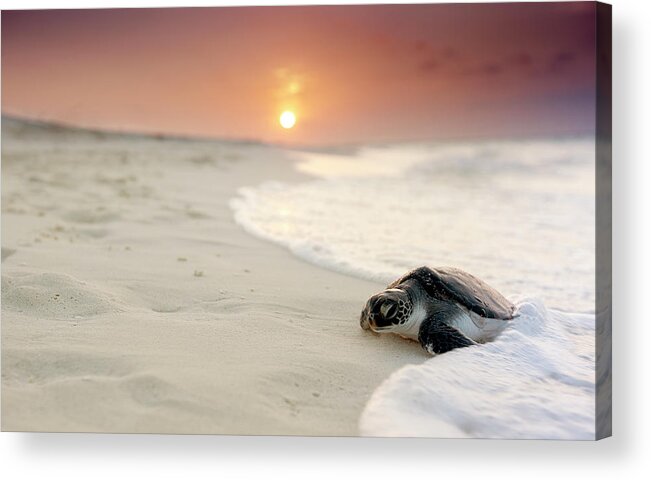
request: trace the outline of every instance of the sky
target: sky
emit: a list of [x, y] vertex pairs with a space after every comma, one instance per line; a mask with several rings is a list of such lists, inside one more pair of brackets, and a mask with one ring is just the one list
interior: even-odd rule
[[[112, 130], [256, 140], [289, 144], [326, 145], [430, 139], [583, 135], [595, 132], [595, 6], [593, 2], [466, 4], [136, 9], [2, 11], [2, 113]], [[287, 109], [296, 115], [296, 125], [289, 130], [281, 128], [278, 118]]]

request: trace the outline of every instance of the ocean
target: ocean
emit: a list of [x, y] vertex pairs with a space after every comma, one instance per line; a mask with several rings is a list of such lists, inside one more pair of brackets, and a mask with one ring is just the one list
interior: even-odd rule
[[241, 189], [231, 203], [236, 222], [252, 234], [284, 246], [303, 259], [319, 266], [387, 284], [408, 270], [422, 265], [459, 267], [483, 279], [517, 304], [521, 315], [494, 343], [455, 351], [397, 371], [375, 391], [360, 419], [360, 433], [366, 435], [532, 438], [594, 438], [595, 146], [593, 137], [567, 139], [405, 143], [363, 147], [348, 153], [293, 152], [297, 168], [308, 175], [306, 182], [292, 184], [269, 182]]

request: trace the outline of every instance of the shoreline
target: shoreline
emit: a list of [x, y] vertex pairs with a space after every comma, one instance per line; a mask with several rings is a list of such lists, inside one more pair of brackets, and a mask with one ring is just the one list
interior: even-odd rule
[[254, 237], [236, 224], [228, 203], [240, 186], [254, 186], [266, 180], [297, 181], [305, 178], [278, 147], [141, 137], [128, 139], [66, 130], [65, 136], [3, 118], [2, 233], [3, 260], [2, 319], [2, 431], [67, 431], [347, 436], [358, 435], [358, 418], [375, 388], [399, 367], [429, 358], [418, 346], [393, 336], [376, 337], [360, 330], [357, 317], [366, 299], [384, 286], [320, 268], [293, 256], [286, 248]]

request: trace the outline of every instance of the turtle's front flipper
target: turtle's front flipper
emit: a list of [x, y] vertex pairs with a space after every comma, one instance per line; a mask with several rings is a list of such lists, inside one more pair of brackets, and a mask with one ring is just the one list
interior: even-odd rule
[[432, 316], [424, 320], [419, 330], [418, 340], [423, 348], [432, 355], [445, 353], [453, 349], [476, 345], [474, 341], [467, 337], [455, 328], [444, 323]]

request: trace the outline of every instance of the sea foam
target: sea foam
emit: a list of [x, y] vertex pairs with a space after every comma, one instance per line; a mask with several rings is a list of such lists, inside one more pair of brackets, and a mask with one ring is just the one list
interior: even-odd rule
[[420, 365], [410, 365], [395, 372], [373, 393], [360, 419], [360, 434], [372, 436], [429, 436], [451, 438], [595, 439], [595, 399], [594, 316], [589, 314], [568, 314], [546, 309], [537, 299], [527, 299], [517, 303], [519, 315], [497, 340], [488, 344], [459, 349], [434, 357]]
[[592, 312], [594, 308], [595, 253], [594, 144], [590, 140], [576, 140], [489, 142], [483, 143], [398, 145], [360, 149], [355, 155], [334, 155], [299, 153], [297, 168], [313, 176], [313, 180], [291, 185], [273, 182], [242, 189], [231, 203], [237, 222], [250, 233], [283, 245], [305, 260], [327, 268], [382, 282], [389, 282], [409, 269], [423, 265], [451, 265], [467, 270], [488, 282], [508, 296], [525, 294], [542, 298], [546, 305], [569, 311]]

